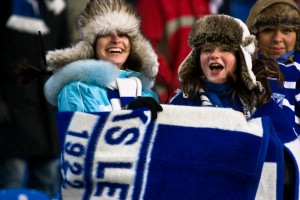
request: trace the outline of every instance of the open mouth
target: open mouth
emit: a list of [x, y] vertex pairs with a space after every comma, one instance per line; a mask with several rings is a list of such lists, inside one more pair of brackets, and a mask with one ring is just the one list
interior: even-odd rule
[[107, 50], [109, 51], [107, 52], [112, 53], [122, 53], [122, 49], [120, 48], [111, 48]]
[[223, 66], [219, 64], [211, 64], [209, 67], [211, 71], [220, 71], [224, 69], [224, 66]]

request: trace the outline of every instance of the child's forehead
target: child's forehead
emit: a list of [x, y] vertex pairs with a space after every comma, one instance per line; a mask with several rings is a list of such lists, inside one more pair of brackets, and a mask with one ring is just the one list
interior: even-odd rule
[[208, 43], [203, 45], [202, 48], [202, 49], [205, 48], [225, 48], [229, 49], [233, 51], [237, 50], [231, 46], [224, 44], [219, 43], [215, 42], [217, 43]]
[[271, 29], [280, 29], [278, 30], [283, 29], [291, 29], [293, 30], [298, 29], [296, 25], [286, 24], [278, 24], [276, 25], [267, 25], [260, 28], [260, 30]]

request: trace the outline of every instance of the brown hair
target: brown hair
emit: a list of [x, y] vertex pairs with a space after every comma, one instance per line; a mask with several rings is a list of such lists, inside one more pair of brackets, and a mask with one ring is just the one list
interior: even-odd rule
[[[206, 89], [204, 83], [206, 79], [202, 70], [199, 62], [200, 54], [200, 49], [196, 50], [195, 66], [199, 67], [187, 67], [185, 70], [179, 71], [179, 75], [181, 82], [181, 88], [184, 94], [190, 98], [195, 99], [198, 94], [200, 88]], [[237, 94], [242, 100], [244, 102], [252, 108], [256, 107], [256, 100], [258, 95], [261, 95], [258, 90], [249, 90], [244, 81], [242, 79], [244, 78], [241, 76], [242, 70], [241, 64], [243, 57], [240, 51], [235, 52], [237, 63], [237, 67], [235, 72], [230, 78], [229, 76], [229, 81], [233, 84], [232, 95], [233, 100]]]
[[262, 95], [258, 95], [257, 102], [257, 107], [259, 107], [270, 100], [271, 98], [271, 94], [272, 94], [268, 78], [270, 78], [277, 79], [279, 87], [283, 87], [284, 77], [281, 71], [280, 70], [279, 66], [275, 60], [268, 58], [264, 57], [260, 59], [256, 59], [253, 63], [253, 67], [252, 70], [254, 73], [256, 77], [257, 81], [259, 81], [262, 85], [264, 89], [264, 91]]

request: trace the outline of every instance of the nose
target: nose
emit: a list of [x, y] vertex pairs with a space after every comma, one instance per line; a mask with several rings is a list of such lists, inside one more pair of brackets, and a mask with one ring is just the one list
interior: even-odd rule
[[119, 37], [117, 33], [113, 33], [111, 36], [112, 40], [112, 42], [117, 43], [119, 42], [121, 38]]
[[273, 38], [273, 42], [278, 43], [282, 42], [283, 41], [282, 38], [282, 34], [280, 30], [276, 30], [274, 33]]
[[210, 59], [214, 60], [220, 58], [220, 50], [219, 52], [218, 48], [216, 48], [211, 52], [210, 57]]

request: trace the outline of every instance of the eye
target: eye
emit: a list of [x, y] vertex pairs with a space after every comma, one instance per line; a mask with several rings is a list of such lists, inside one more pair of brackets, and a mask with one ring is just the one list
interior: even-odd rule
[[201, 50], [201, 53], [208, 53], [213, 51], [213, 48], [208, 46], [207, 47], [203, 47]]
[[107, 33], [105, 34], [98, 35], [98, 37], [104, 38], [109, 36], [111, 35]]
[[222, 52], [233, 52], [233, 50], [228, 47], [221, 47], [220, 50]]
[[293, 30], [295, 29], [289, 28], [284, 28], [280, 31], [284, 34], [287, 35], [295, 31]]
[[118, 37], [129, 37], [128, 34], [124, 33], [118, 33]]
[[269, 33], [274, 32], [274, 29], [272, 28], [266, 28], [264, 29], [260, 32]]

